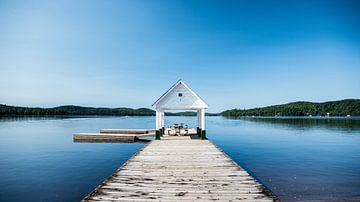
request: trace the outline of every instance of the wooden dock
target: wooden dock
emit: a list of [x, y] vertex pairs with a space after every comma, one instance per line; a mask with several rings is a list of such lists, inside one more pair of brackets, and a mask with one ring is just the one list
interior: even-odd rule
[[145, 137], [154, 136], [154, 134], [114, 134], [108, 133], [110, 134], [89, 133], [77, 133], [79, 134], [75, 134], [73, 137], [74, 142], [135, 142], [142, 139], [139, 138]]
[[133, 156], [112, 175], [87, 196], [82, 201], [194, 201], [192, 200], [205, 201], [215, 200], [222, 201], [279, 201], [279, 199], [266, 188], [258, 182], [209, 140], [190, 139], [190, 136], [170, 137], [163, 136], [161, 140], [153, 140]]
[[149, 129], [151, 130], [143, 129], [103, 129], [98, 133], [78, 133], [73, 136], [74, 143], [75, 142], [130, 142], [141, 141], [141, 139], [139, 138], [153, 136], [156, 134], [154, 134], [155, 130]]
[[100, 133], [111, 134], [144, 134], [155, 133], [155, 130], [141, 129], [104, 129], [100, 130]]

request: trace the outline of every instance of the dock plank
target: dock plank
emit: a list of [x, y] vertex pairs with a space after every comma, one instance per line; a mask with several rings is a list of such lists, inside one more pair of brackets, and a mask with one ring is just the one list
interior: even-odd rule
[[187, 137], [165, 137], [159, 141], [152, 141], [130, 159], [112, 175], [87, 196], [82, 201], [194, 201], [192, 200], [203, 201], [215, 200], [224, 201], [280, 201], [274, 194], [258, 182], [209, 140], [198, 140]]

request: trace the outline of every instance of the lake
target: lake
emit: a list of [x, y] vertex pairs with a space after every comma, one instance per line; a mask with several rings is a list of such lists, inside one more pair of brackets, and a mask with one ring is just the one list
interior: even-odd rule
[[[297, 118], [293, 117], [281, 118], [247, 118], [234, 120], [221, 117], [206, 117], [207, 137], [220, 147], [233, 159], [257, 179], [270, 189], [284, 201], [360, 201], [360, 118]], [[140, 128], [145, 129], [154, 128], [155, 117], [69, 117], [65, 118], [14, 118], [0, 119], [0, 201], [79, 201], [110, 175], [138, 150], [144, 146], [142, 143], [73, 143], [73, 134], [80, 132], [96, 132], [104, 128]], [[165, 119], [166, 126], [176, 122], [183, 122], [193, 127], [196, 123], [196, 117], [178, 117], [172, 116]]]

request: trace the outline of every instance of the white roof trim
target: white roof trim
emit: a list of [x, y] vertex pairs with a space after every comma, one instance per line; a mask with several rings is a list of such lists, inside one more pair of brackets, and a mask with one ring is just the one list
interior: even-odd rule
[[205, 108], [208, 108], [208, 104], [197, 94], [188, 86], [185, 83], [185, 82], [180, 79], [179, 81], [178, 81], [169, 89], [159, 98], [152, 104], [153, 108], [155, 106], [165, 97], [175, 88], [179, 85], [181, 84], [186, 88], [195, 96], [205, 104]]

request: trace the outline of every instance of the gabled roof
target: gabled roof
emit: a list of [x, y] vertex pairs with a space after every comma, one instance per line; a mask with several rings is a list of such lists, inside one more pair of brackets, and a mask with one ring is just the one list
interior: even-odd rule
[[173, 91], [180, 85], [184, 86], [187, 90], [201, 102], [203, 106], [203, 108], [208, 108], [208, 106], [206, 102], [190, 88], [184, 81], [180, 79], [179, 81], [178, 81], [169, 89], [158, 99], [151, 105], [154, 107], [164, 99]]

